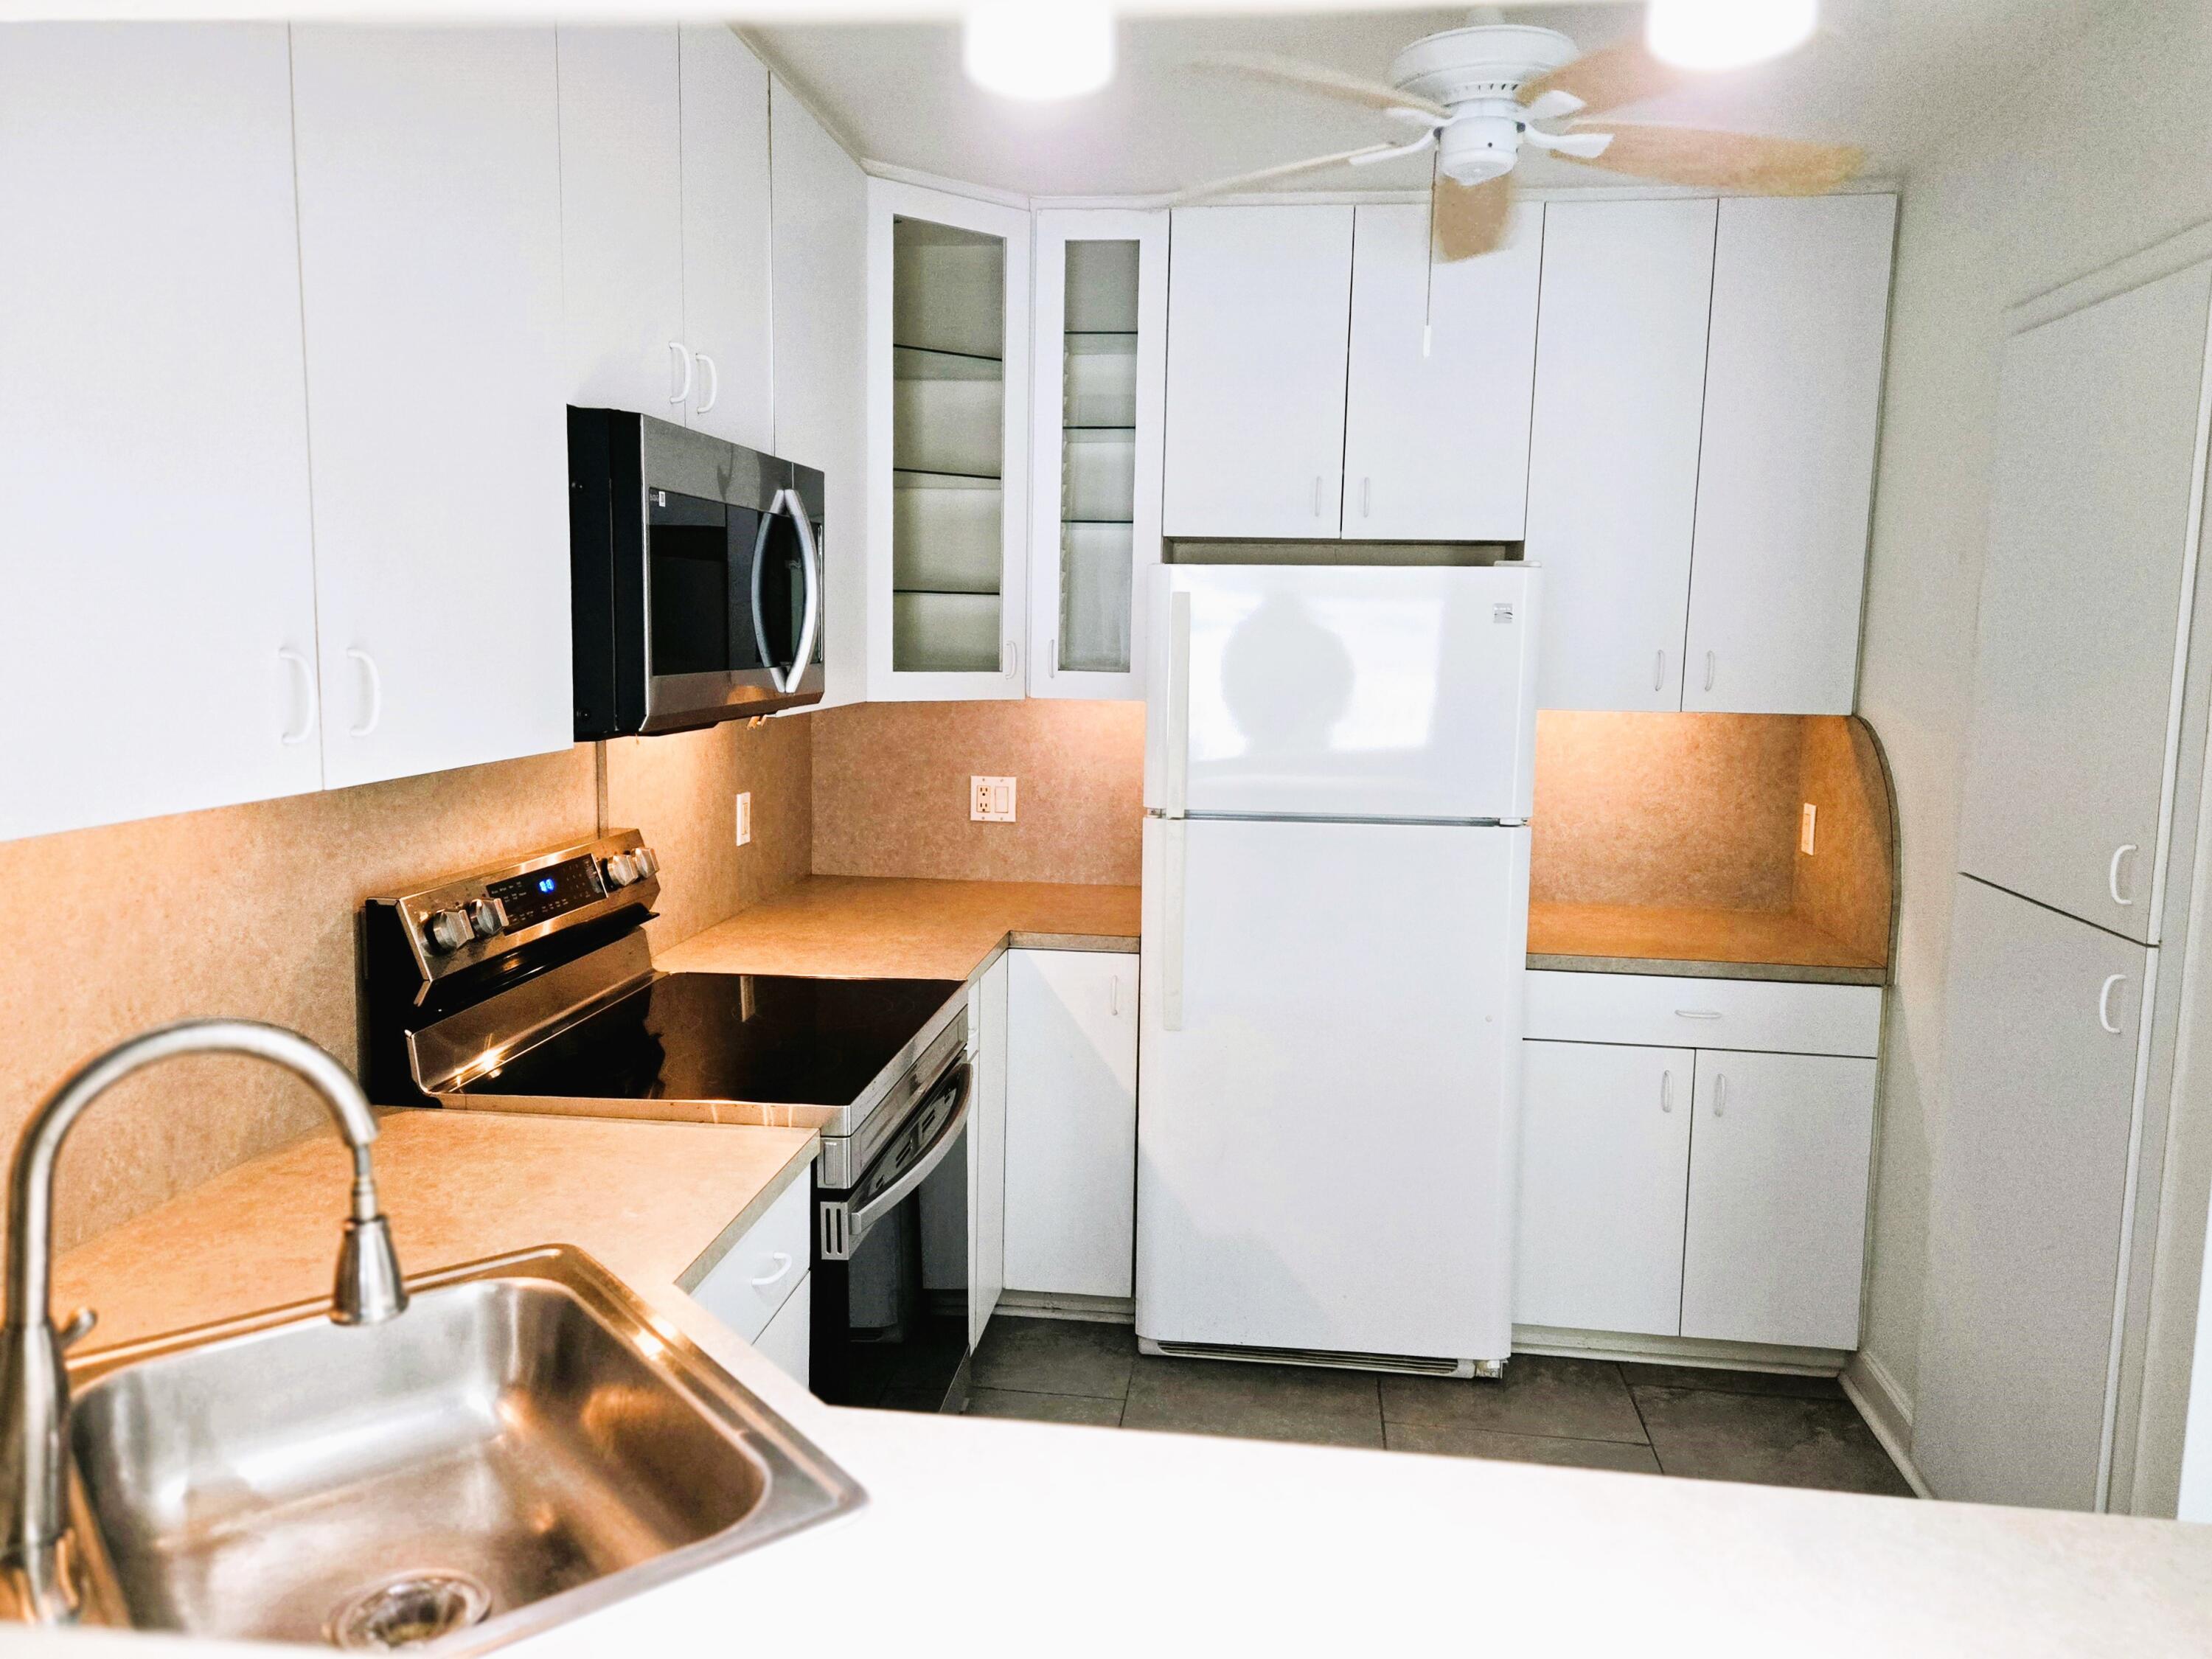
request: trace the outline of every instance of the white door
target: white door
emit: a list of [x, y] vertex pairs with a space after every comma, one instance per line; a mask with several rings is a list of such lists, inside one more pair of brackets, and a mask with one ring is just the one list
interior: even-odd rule
[[1680, 1304], [1683, 1337], [1849, 1350], [1857, 1346], [1877, 1061], [1868, 1059], [1700, 1049], [1698, 1053]]
[[1958, 878], [1953, 915], [1947, 1024], [1949, 1101], [1937, 1124], [1932, 1168], [1925, 1322], [1915, 1400], [1912, 1458], [1940, 1498], [2090, 1510], [2104, 1506], [2105, 1416], [2137, 1101], [2142, 1016], [2156, 953], [1966, 877]]
[[1529, 1041], [1524, 1046], [1515, 1321], [1520, 1324], [1675, 1336], [1680, 1332], [1686, 1183], [1689, 1164], [1694, 1053], [1688, 1049]]
[[1012, 965], [1006, 1027], [1006, 1282], [1012, 1290], [1125, 1299], [1133, 1294], [1138, 1017], [1137, 957], [1127, 954], [1016, 950], [1005, 959]]
[[1538, 699], [1542, 708], [1668, 712], [1682, 707], [1684, 634], [1687, 615], [1717, 202], [1680, 200], [1549, 204], [1547, 209], [1525, 556], [1545, 569], [1549, 602], [1540, 652]]
[[1982, 583], [1973, 734], [1960, 830], [1960, 868], [1992, 883], [2143, 942], [2157, 942], [2159, 890], [2182, 687], [2178, 671], [2193, 577], [2208, 310], [2212, 307], [2212, 264], [2199, 264], [2016, 336], [2005, 349], [1989, 549]]
[[1172, 215], [1164, 531], [1170, 537], [1312, 538], [1340, 534], [1354, 209], [1347, 205], [1219, 206], [1178, 210]]
[[690, 423], [718, 437], [767, 453], [772, 449], [770, 186], [768, 72], [727, 27], [684, 25], [680, 33], [684, 340], [696, 357]]
[[1546, 209], [1532, 203], [1514, 210], [1502, 248], [1471, 260], [1431, 265], [1430, 210], [1421, 204], [1362, 205], [1356, 211], [1345, 439], [1343, 533], [1347, 539], [1518, 542], [1525, 534], [1531, 405]]
[[754, 1350], [803, 1387], [810, 1384], [811, 1275], [803, 1278], [782, 1305], [753, 1341]]
[[1145, 832], [1137, 1232], [1136, 1329], [1152, 1340], [1461, 1358], [1503, 1358], [1510, 1349], [1529, 832], [1409, 824], [1146, 819]]
[[1146, 805], [1165, 811], [1385, 819], [1519, 821], [1528, 817], [1533, 799], [1534, 635], [1540, 624], [1540, 572], [1502, 564], [1481, 568], [1172, 566], [1155, 573], [1151, 609]]
[[673, 27], [577, 27], [558, 30], [561, 205], [568, 367], [567, 400], [580, 406], [622, 409], [684, 423], [698, 372], [685, 338], [685, 264], [678, 30]]
[[867, 503], [866, 313], [868, 209], [866, 174], [786, 87], [771, 82], [772, 214], [775, 454], [823, 472], [829, 507], [823, 543], [827, 683], [822, 708], [860, 701], [866, 691], [870, 586], [865, 554]]
[[1009, 1100], [1009, 958], [1003, 954], [975, 982], [970, 993], [972, 1091], [972, 1128], [967, 1139], [970, 1162], [969, 1202], [969, 1340], [971, 1349], [979, 1343], [1006, 1285], [1008, 1105]]
[[0, 519], [8, 548], [0, 649], [15, 709], [0, 738], [0, 840], [314, 789], [322, 782], [286, 33], [280, 27], [16, 27], [0, 57]]
[[562, 363], [560, 160], [555, 45], [551, 30], [301, 27], [292, 36], [300, 223], [327, 784], [337, 787], [567, 748], [572, 741], [566, 441]]
[[1887, 195], [1844, 195], [1814, 198], [1729, 198], [1719, 204], [1683, 702], [1686, 710], [1844, 714], [1853, 708], [1896, 201]]

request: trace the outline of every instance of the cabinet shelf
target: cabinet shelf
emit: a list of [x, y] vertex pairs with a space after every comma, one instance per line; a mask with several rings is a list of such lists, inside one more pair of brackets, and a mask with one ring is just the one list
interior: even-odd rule
[[1063, 423], [1063, 432], [1092, 432], [1133, 434], [1136, 429], [1133, 424], [1122, 422], [1070, 422]]
[[1079, 517], [1062, 517], [1060, 522], [1064, 525], [1103, 526], [1133, 526], [1134, 520], [1129, 518]]
[[[999, 474], [908, 467], [894, 467], [895, 488], [933, 488], [918, 481], [927, 479], [956, 481], [959, 483], [987, 485], [994, 488], [1003, 487], [1003, 477]], [[901, 479], [917, 481], [914, 483], [900, 483]]]
[[1003, 359], [996, 356], [894, 343], [894, 379], [904, 380], [957, 380], [986, 381], [1003, 380]]

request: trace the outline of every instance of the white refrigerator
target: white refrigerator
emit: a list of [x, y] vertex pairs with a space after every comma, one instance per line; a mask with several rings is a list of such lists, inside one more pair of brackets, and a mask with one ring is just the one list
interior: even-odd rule
[[1136, 1328], [1145, 1350], [1425, 1370], [1491, 1370], [1509, 1354], [1540, 572], [1513, 563], [1476, 568], [1170, 566], [1155, 571], [1151, 590], [1139, 1065]]

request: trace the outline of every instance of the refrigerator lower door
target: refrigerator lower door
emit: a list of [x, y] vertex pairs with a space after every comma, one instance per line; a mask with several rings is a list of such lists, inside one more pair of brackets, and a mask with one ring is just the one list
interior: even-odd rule
[[1139, 1083], [1136, 1322], [1139, 1336], [1158, 1342], [1466, 1361], [1509, 1355], [1529, 835], [1519, 828], [1146, 819]]

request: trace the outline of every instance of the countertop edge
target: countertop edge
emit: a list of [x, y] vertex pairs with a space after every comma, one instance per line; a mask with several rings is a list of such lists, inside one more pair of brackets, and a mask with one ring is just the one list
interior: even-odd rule
[[[688, 1295], [693, 1292], [736, 1246], [744, 1236], [796, 1182], [807, 1175], [819, 1152], [822, 1138], [817, 1133], [811, 1135], [703, 1249], [675, 1279], [676, 1287]], [[750, 1127], [732, 1125], [732, 1129]]]
[[1530, 953], [1525, 960], [1528, 969], [1536, 971], [1726, 979], [1883, 988], [1888, 981], [1887, 969], [1814, 964], [1746, 963], [1728, 961]]

